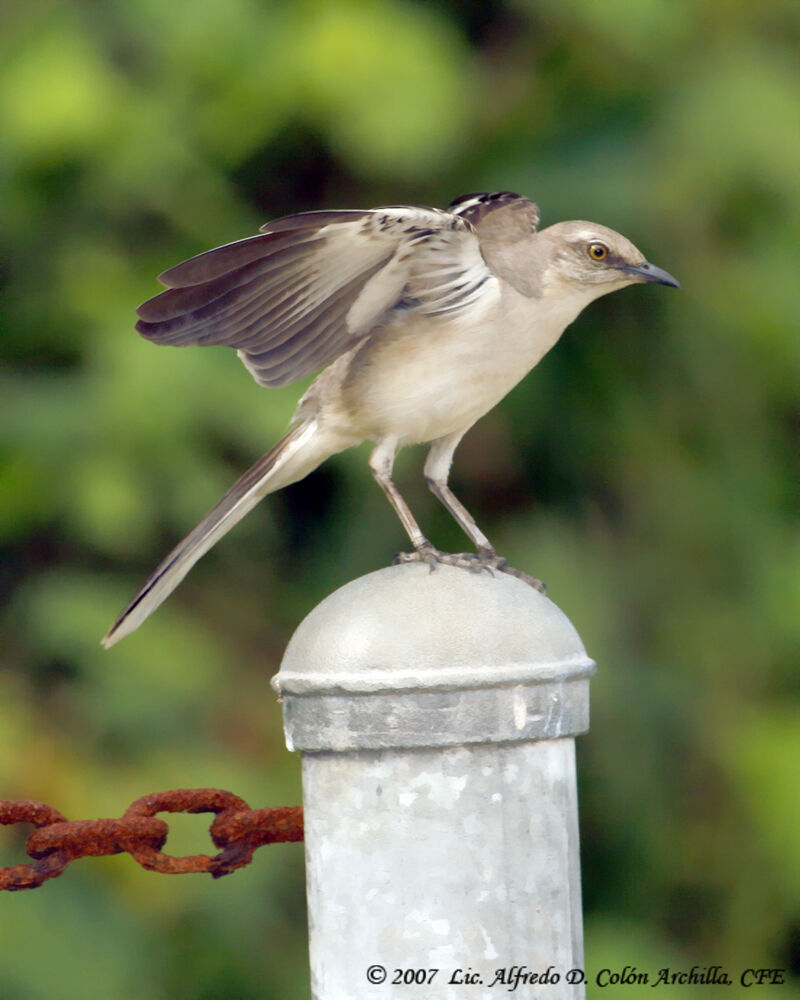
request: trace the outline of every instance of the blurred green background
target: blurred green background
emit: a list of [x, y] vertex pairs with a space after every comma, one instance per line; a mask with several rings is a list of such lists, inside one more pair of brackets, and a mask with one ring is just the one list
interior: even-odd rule
[[[299, 389], [260, 390], [230, 350], [157, 348], [134, 334], [134, 306], [157, 291], [155, 274], [195, 252], [252, 234], [267, 219], [299, 210], [407, 203], [441, 205], [470, 190], [514, 189], [540, 201], [544, 222], [588, 218], [620, 230], [684, 284], [680, 293], [653, 286], [631, 288], [592, 304], [530, 378], [469, 433], [457, 455], [452, 483], [504, 555], [544, 579], [601, 666], [592, 686], [592, 733], [578, 741], [588, 974], [603, 967], [776, 966], [788, 970], [781, 996], [800, 996], [800, 738], [797, 648], [800, 601], [793, 505], [800, 209], [800, 86], [797, 69], [798, 7], [787, 0], [540, 0], [443, 2], [282, 0], [34, 0], [3, 6], [0, 39], [0, 182], [3, 301], [0, 382], [0, 630], [0, 796], [47, 800], [72, 818], [116, 815], [143, 793], [181, 786], [223, 786], [258, 806], [300, 802], [299, 761], [284, 750], [279, 709], [267, 684], [298, 621], [333, 588], [387, 563], [406, 539], [366, 467], [367, 446], [342, 455], [303, 482], [268, 500], [215, 548], [144, 628], [107, 653], [97, 641], [150, 569], [285, 428]], [[40, 890], [0, 897], [1, 1000], [298, 1000], [309, 995], [301, 846], [263, 848], [250, 868], [220, 881], [149, 875], [125, 857], [80, 862]], [[444, 549], [464, 547], [457, 529], [424, 488], [416, 449], [398, 462], [398, 482], [431, 538]], [[176, 817], [168, 851], [207, 851], [207, 817]], [[2, 863], [19, 863], [26, 827], [3, 833]], [[708, 997], [708, 989], [683, 987], [664, 996]]]

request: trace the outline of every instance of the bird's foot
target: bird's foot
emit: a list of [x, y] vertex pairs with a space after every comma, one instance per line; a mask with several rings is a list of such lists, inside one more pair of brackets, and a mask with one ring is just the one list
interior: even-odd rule
[[412, 552], [404, 552], [396, 554], [393, 560], [393, 565], [418, 562], [426, 563], [432, 572], [440, 564], [450, 565], [468, 569], [474, 572], [481, 572], [485, 567], [476, 553], [448, 553], [439, 550], [429, 543], [425, 543]]
[[493, 549], [483, 548], [476, 553], [465, 552], [459, 553], [450, 553], [437, 550], [430, 542], [411, 552], [398, 553], [393, 560], [393, 565], [420, 562], [427, 564], [432, 572], [440, 564], [451, 565], [478, 573], [485, 571], [493, 575], [494, 571], [502, 572], [515, 577], [543, 594], [546, 592], [546, 585], [541, 581], [508, 565], [506, 559], [497, 555]]

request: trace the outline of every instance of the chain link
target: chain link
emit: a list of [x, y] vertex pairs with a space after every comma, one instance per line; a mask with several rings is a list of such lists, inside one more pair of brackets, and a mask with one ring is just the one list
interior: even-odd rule
[[[270, 843], [303, 841], [302, 807], [288, 807], [251, 809], [243, 799], [229, 792], [217, 789], [179, 789], [144, 796], [131, 804], [120, 818], [69, 821], [56, 809], [46, 804], [29, 800], [0, 800], [0, 825], [28, 823], [37, 828], [27, 838], [26, 851], [33, 863], [0, 868], [0, 890], [13, 891], [38, 887], [46, 880], [60, 875], [71, 861], [84, 857], [103, 856], [127, 852], [145, 869], [168, 874], [206, 872], [216, 879], [249, 864], [256, 849]], [[168, 823], [155, 814], [180, 812], [193, 813], [210, 812], [216, 815], [208, 830], [219, 854], [176, 857], [161, 852], [169, 832]]]

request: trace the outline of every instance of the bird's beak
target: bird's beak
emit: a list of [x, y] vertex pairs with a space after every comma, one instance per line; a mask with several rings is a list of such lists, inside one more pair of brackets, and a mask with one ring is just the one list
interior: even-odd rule
[[619, 268], [625, 273], [635, 279], [641, 281], [658, 283], [677, 288], [681, 287], [678, 281], [670, 274], [665, 270], [646, 262], [639, 265], [627, 265]]

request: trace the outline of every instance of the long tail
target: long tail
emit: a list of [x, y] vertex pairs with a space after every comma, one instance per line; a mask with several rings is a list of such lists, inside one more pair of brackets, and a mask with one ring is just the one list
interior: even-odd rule
[[150, 576], [101, 641], [107, 649], [133, 631], [170, 595], [198, 560], [266, 495], [302, 478], [339, 449], [318, 430], [317, 418], [312, 417], [294, 427], [265, 455], [242, 476], [199, 524], [175, 547]]

